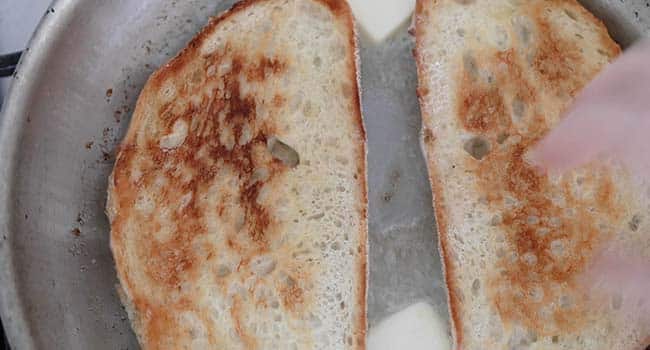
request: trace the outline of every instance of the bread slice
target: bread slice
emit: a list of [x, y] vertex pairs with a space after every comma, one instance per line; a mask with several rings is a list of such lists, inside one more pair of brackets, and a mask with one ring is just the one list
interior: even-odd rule
[[646, 195], [634, 192], [630, 178], [624, 168], [605, 162], [597, 162], [563, 175], [545, 174], [530, 165], [527, 151], [555, 125], [574, 97], [621, 50], [608, 34], [604, 25], [574, 0], [418, 0], [416, 14], [416, 55], [419, 79], [419, 94], [423, 120], [422, 145], [428, 165], [447, 284], [456, 349], [638, 349], [649, 330], [621, 310], [637, 301], [586, 294], [579, 277], [605, 242], [617, 240], [648, 255], [648, 200]]
[[365, 133], [361, 117], [355, 32], [351, 13], [346, 1], [326, 0], [245, 0], [213, 20], [176, 57], [152, 75], [142, 91], [110, 180], [107, 210], [111, 225], [111, 247], [115, 260], [123, 302], [143, 349], [361, 349], [365, 347], [366, 314], [367, 206]]

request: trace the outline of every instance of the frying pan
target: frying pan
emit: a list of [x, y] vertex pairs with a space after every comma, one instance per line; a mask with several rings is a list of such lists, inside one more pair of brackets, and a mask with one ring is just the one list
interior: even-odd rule
[[[138, 347], [115, 291], [116, 277], [109, 248], [109, 227], [104, 212], [107, 178], [113, 164], [116, 146], [126, 130], [138, 94], [152, 71], [175, 55], [209, 19], [233, 4], [234, 0], [56, 0], [46, 13], [18, 66], [0, 118], [0, 312], [10, 342], [15, 349], [133, 349]], [[446, 316], [445, 290], [439, 261], [430, 194], [424, 162], [418, 144], [420, 117], [415, 91], [416, 81], [415, 65], [411, 53], [414, 44], [404, 23], [386, 42], [374, 43], [361, 34], [363, 104], [368, 137], [370, 274], [368, 309], [370, 327], [386, 315], [416, 301], [427, 301]], [[625, 47], [650, 30], [650, 6], [647, 1], [584, 0], [583, 4], [605, 22], [614, 38]]]

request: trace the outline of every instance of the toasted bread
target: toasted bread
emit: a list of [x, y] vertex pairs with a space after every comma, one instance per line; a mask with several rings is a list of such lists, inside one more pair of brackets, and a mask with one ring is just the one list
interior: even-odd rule
[[447, 285], [456, 349], [638, 349], [648, 331], [622, 311], [621, 305], [635, 301], [587, 294], [580, 282], [580, 276], [607, 241], [618, 240], [634, 245], [647, 240], [648, 227], [638, 228], [638, 221], [647, 213], [648, 199], [633, 191], [631, 178], [625, 169], [610, 162], [595, 162], [565, 174], [547, 174], [531, 165], [527, 152], [557, 123], [576, 95], [620, 51], [603, 24], [574, 0], [418, 0], [416, 14], [416, 56], [419, 80], [419, 95], [423, 119], [422, 144], [428, 166]]
[[366, 314], [367, 204], [365, 135], [360, 108], [356, 38], [352, 16], [345, 0], [254, 0], [241, 2], [209, 23], [182, 52], [150, 77], [140, 96], [127, 133], [121, 145], [110, 181], [107, 212], [111, 225], [111, 244], [120, 283], [120, 294], [140, 344], [147, 349], [365, 349]]

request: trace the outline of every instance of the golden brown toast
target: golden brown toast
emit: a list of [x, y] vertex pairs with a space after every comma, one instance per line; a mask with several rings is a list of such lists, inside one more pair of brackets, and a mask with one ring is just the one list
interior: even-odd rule
[[592, 258], [605, 243], [615, 240], [646, 247], [647, 220], [638, 220], [647, 213], [648, 201], [644, 194], [636, 193], [627, 170], [606, 162], [596, 162], [562, 175], [544, 173], [529, 163], [527, 152], [557, 123], [576, 95], [620, 51], [603, 24], [574, 0], [419, 0], [416, 13], [416, 55], [419, 79], [419, 93], [423, 119], [422, 146], [427, 159], [446, 277], [456, 349], [634, 349], [641, 346], [648, 330], [623, 312], [620, 304], [635, 301], [587, 295], [579, 280]]
[[107, 211], [111, 224], [111, 246], [120, 282], [120, 292], [141, 345], [145, 349], [356, 349], [365, 348], [366, 314], [367, 205], [365, 133], [360, 108], [356, 41], [352, 17], [346, 1], [329, 0], [245, 0], [213, 20], [172, 60], [153, 74], [142, 91], [110, 179]]

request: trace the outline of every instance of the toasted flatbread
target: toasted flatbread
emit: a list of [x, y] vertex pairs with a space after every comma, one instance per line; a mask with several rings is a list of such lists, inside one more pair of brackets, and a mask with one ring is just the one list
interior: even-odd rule
[[120, 283], [120, 294], [140, 344], [147, 349], [365, 349], [366, 314], [367, 206], [365, 133], [360, 109], [356, 37], [350, 9], [344, 0], [254, 0], [241, 2], [209, 23], [180, 54], [152, 75], [140, 95], [127, 133], [121, 145], [110, 181], [107, 211], [111, 225], [111, 244]]
[[562, 175], [547, 174], [531, 165], [527, 152], [557, 123], [576, 95], [603, 67], [621, 52], [603, 24], [574, 0], [418, 0], [416, 14], [416, 53], [423, 124], [422, 143], [428, 166], [448, 292], [456, 349], [639, 349], [649, 332], [623, 312], [624, 306], [636, 301], [586, 294], [579, 277], [606, 242], [615, 240], [647, 250], [648, 197], [634, 192], [629, 174], [622, 167], [604, 161], [595, 162]]

